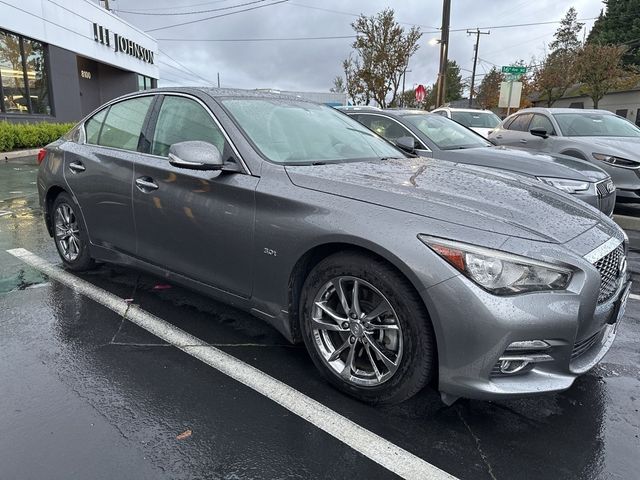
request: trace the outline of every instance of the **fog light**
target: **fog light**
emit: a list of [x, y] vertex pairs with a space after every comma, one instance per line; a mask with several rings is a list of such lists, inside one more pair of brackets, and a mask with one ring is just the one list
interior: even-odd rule
[[519, 372], [529, 365], [529, 361], [521, 359], [510, 359], [506, 360], [500, 360], [500, 372], [504, 374], [514, 374]]
[[546, 342], [542, 340], [532, 340], [528, 341], [520, 341], [511, 343], [507, 348], [506, 351], [523, 351], [542, 350], [546, 350], [550, 348], [550, 345]]

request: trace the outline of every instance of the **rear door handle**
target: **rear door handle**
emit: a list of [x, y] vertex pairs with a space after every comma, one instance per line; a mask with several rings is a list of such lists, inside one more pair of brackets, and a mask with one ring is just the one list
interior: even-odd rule
[[77, 173], [84, 172], [86, 169], [82, 162], [73, 162], [69, 164], [69, 168], [73, 173]]
[[500, 139], [504, 138], [501, 136], [503, 135], [496, 135], [496, 137], [494, 138]]
[[156, 184], [151, 177], [141, 177], [137, 179], [136, 178], [135, 182], [138, 189], [144, 193], [147, 193], [151, 191], [156, 190], [160, 187]]
[[525, 139], [520, 139], [520, 143], [525, 144], [527, 144], [527, 140]]

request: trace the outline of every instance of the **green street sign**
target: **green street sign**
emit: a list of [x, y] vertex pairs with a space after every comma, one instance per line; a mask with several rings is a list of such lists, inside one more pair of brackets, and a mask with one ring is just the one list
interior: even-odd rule
[[520, 74], [505, 74], [504, 79], [504, 80], [508, 82], [512, 82], [519, 81], [522, 75]]
[[525, 74], [527, 70], [527, 67], [523, 66], [502, 66], [502, 73], [509, 74]]

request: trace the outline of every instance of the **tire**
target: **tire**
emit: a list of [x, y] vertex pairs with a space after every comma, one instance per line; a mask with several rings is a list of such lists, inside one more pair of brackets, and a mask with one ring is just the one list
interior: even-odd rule
[[51, 213], [51, 218], [54, 241], [59, 254], [65, 266], [69, 269], [75, 271], [82, 271], [89, 270], [95, 267], [95, 260], [90, 256], [89, 247], [89, 241], [84, 222], [80, 213], [80, 208], [70, 195], [65, 192], [61, 192], [54, 200]]
[[[430, 382], [434, 375], [436, 352], [433, 329], [425, 307], [409, 281], [383, 260], [356, 252], [342, 252], [330, 256], [318, 263], [309, 274], [303, 286], [300, 303], [301, 330], [306, 347], [316, 367], [327, 380], [342, 391], [362, 401], [372, 404], [392, 404], [401, 402], [413, 396]], [[358, 292], [358, 303], [353, 301], [354, 291]], [[346, 305], [342, 302], [339, 290], [341, 287]]]

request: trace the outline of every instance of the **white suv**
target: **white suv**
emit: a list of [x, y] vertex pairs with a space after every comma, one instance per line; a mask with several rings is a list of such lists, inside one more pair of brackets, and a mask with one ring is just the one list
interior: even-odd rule
[[490, 110], [466, 109], [460, 108], [442, 107], [432, 111], [432, 113], [438, 114], [449, 118], [473, 130], [487, 139], [489, 133], [501, 122], [500, 118]]

